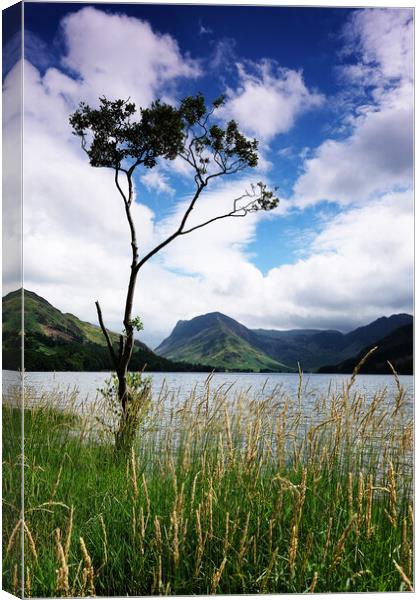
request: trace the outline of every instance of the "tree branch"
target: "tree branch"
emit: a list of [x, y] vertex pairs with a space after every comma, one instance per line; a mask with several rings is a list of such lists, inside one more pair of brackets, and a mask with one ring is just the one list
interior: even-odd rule
[[138, 158], [128, 170], [126, 173], [131, 176], [136, 168], [138, 166], [144, 162], [142, 157], [140, 158]]
[[119, 171], [121, 170], [119, 166], [115, 167], [115, 176], [114, 178], [115, 184], [118, 190], [124, 201], [125, 205], [127, 205], [128, 201], [126, 196], [121, 187], [119, 183]]
[[99, 323], [102, 331], [105, 337], [109, 351], [112, 357], [116, 370], [118, 370], [118, 363], [116, 355], [113, 347], [111, 341], [108, 331], [105, 327], [100, 306], [98, 301], [95, 302], [97, 311]]
[[131, 211], [132, 198], [133, 196], [132, 189], [133, 191], [131, 175], [128, 173], [126, 173], [127, 177], [129, 192], [128, 200], [127, 198], [124, 203], [125, 205], [126, 215], [130, 230], [131, 239], [132, 255], [132, 265], [133, 269], [136, 266], [138, 258], [138, 248], [137, 243], [135, 226], [132, 218]]
[[253, 199], [245, 205], [237, 208], [237, 203], [241, 200], [246, 197], [252, 198], [252, 196], [249, 192], [245, 192], [242, 196], [240, 196], [234, 200], [233, 205], [233, 210], [228, 213], [214, 217], [202, 223], [180, 232], [180, 235], [191, 233], [193, 231], [203, 227], [218, 220], [224, 219], [230, 217], [242, 217], [246, 216], [249, 212], [257, 212], [259, 209], [256, 203], [257, 199]]
[[180, 234], [181, 235], [187, 234], [198, 229], [203, 227], [218, 220], [224, 219], [230, 217], [244, 217], [248, 214], [248, 210], [242, 208], [230, 212], [223, 215], [218, 216], [208, 220], [187, 230], [183, 230]]
[[124, 351], [124, 337], [121, 333], [119, 340], [119, 360], [121, 361]]
[[188, 155], [191, 157], [192, 161], [191, 163], [196, 172], [194, 179], [198, 187], [202, 184], [203, 184], [203, 180], [201, 175], [199, 166], [197, 165], [196, 158], [192, 149], [194, 142], [196, 142], [197, 138], [192, 138], [192, 139], [188, 147]]
[[202, 182], [198, 187], [198, 188], [191, 201], [185, 213], [177, 230], [162, 242], [153, 249], [137, 263], [136, 272], [151, 258], [162, 249], [177, 237], [183, 233], [182, 231], [184, 226], [200, 195], [206, 184]]

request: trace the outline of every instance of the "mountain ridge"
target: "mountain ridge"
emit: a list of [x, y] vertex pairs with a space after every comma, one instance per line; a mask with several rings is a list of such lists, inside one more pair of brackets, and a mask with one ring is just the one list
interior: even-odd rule
[[[230, 317], [219, 312], [212, 312], [197, 317], [191, 320], [184, 320], [178, 321], [171, 335], [170, 347], [166, 348], [165, 340], [154, 350], [159, 354], [166, 357], [178, 354], [189, 362], [194, 362], [199, 354], [204, 360], [203, 364], [207, 364], [227, 370], [276, 371], [294, 371], [291, 367], [264, 354], [255, 344], [256, 336], [252, 331]], [[189, 340], [186, 348], [185, 339]]]
[[[154, 351], [136, 339], [130, 370], [140, 370], [147, 364], [147, 370], [166, 371], [212, 371], [296, 372], [298, 363], [306, 372], [350, 372], [364, 353], [376, 344], [381, 346], [363, 372], [389, 372], [388, 360], [403, 374], [412, 372], [412, 347], [413, 317], [405, 313], [382, 317], [345, 334], [337, 330], [305, 329], [278, 330], [251, 329], [221, 312], [214, 311], [191, 319], [178, 321], [170, 335]], [[25, 308], [25, 369], [30, 370], [108, 370], [113, 368], [102, 332], [99, 326], [83, 321], [71, 313], [63, 313], [54, 307], [48, 300], [29, 290], [24, 290]], [[16, 290], [3, 297], [3, 368], [17, 369], [20, 365], [20, 344], [16, 344], [21, 330], [21, 302], [22, 290]], [[118, 333], [110, 332], [112, 342], [117, 346], [119, 338]]]
[[[245, 366], [251, 370], [270, 371], [296, 371], [298, 362], [305, 371], [316, 371], [326, 365], [335, 365], [355, 356], [368, 345], [372, 345], [399, 328], [413, 323], [413, 317], [405, 313], [400, 313], [380, 318], [346, 333], [335, 330], [305, 329], [277, 330], [251, 329], [220, 312], [212, 312], [186, 320], [179, 320], [170, 335], [155, 348], [156, 353], [172, 359], [193, 361], [198, 360], [204, 363], [220, 364], [221, 359], [225, 360], [224, 366], [240, 370]], [[244, 361], [243, 355], [248, 353], [248, 361]], [[223, 355], [223, 344], [227, 346]], [[254, 360], [249, 359], [253, 355]]]
[[[378, 341], [378, 346], [376, 350], [361, 367], [359, 372], [362, 374], [380, 374], [386, 372], [391, 373], [390, 362], [399, 375], [408, 375], [413, 373], [413, 323], [397, 328], [388, 335]], [[326, 365], [318, 370], [319, 373], [351, 373], [372, 348], [371, 345], [365, 347], [355, 356], [335, 365]]]
[[[24, 297], [25, 345], [25, 371], [93, 371], [112, 370], [113, 368], [103, 334], [99, 326], [81, 320], [72, 313], [63, 313], [44, 298], [29, 290], [23, 290]], [[2, 307], [3, 317], [3, 369], [18, 370], [21, 365], [20, 337], [22, 326], [21, 304], [22, 290], [16, 290], [3, 297]], [[210, 367], [198, 364], [192, 365], [171, 361], [157, 355], [141, 341], [136, 339], [130, 364], [131, 370], [174, 371], [211, 371]], [[109, 332], [113, 344], [117, 347], [120, 334]]]

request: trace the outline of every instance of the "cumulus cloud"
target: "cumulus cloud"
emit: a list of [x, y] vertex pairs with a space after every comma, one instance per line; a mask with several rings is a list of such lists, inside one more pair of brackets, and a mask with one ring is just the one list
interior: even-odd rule
[[131, 97], [144, 107], [166, 88], [167, 84], [180, 77], [196, 77], [200, 72], [197, 62], [187, 57], [182, 56], [177, 43], [171, 36], [154, 32], [148, 22], [119, 13], [112, 14], [90, 7], [86, 7], [65, 17], [62, 22], [63, 33], [67, 44], [67, 53], [62, 60], [62, 64], [77, 75], [84, 99], [93, 100], [97, 98], [98, 90], [105, 96], [124, 98]]
[[380, 315], [403, 311], [412, 312], [413, 259], [412, 193], [407, 193], [390, 194], [368, 206], [355, 208], [334, 218], [312, 242], [310, 256], [292, 265], [284, 265], [271, 270], [267, 275], [265, 291], [272, 302], [266, 302], [267, 311], [264, 317], [266, 324], [271, 319], [273, 324], [285, 326], [335, 326], [349, 328], [376, 318]]
[[380, 110], [372, 109], [357, 118], [353, 133], [349, 137], [339, 141], [331, 139], [324, 142], [315, 152], [315, 156], [305, 161], [303, 174], [296, 183], [294, 189], [294, 195], [297, 206], [304, 207], [325, 200], [344, 205], [363, 202], [371, 196], [399, 186], [406, 187], [411, 185], [412, 179], [413, 151], [413, 106], [404, 88], [396, 90], [388, 95]]
[[3, 294], [18, 288], [22, 285], [22, 267], [21, 263], [22, 253], [22, 236], [21, 232], [22, 212], [22, 182], [21, 178], [22, 156], [22, 98], [21, 94], [22, 84], [22, 63], [18, 62], [9, 73], [4, 82], [3, 88], [2, 133], [3, 137], [2, 156], [3, 179], [2, 186], [2, 272]]
[[414, 73], [414, 32], [413, 9], [387, 9], [374, 8], [365, 10], [360, 10], [353, 13], [348, 22], [344, 32], [348, 52], [359, 51], [363, 67], [358, 72], [354, 68], [349, 74], [357, 78], [361, 75], [364, 80], [368, 68], [371, 76], [375, 70], [383, 81], [406, 79], [412, 81]]
[[[140, 274], [134, 312], [142, 315], [146, 328], [143, 339], [156, 346], [178, 320], [218, 309], [252, 327], [352, 327], [386, 314], [411, 309], [412, 253], [412, 193], [410, 188], [411, 166], [411, 83], [406, 75], [382, 87], [385, 74], [392, 71], [384, 54], [375, 49], [378, 58], [357, 64], [380, 70], [381, 94], [356, 117], [351, 135], [340, 141], [328, 140], [305, 160], [305, 172], [296, 184], [294, 197], [281, 203], [275, 214], [327, 198], [343, 205], [343, 212], [326, 222], [321, 232], [313, 237], [307, 256], [294, 264], [277, 266], [264, 275], [253, 263], [247, 247], [257, 238], [264, 219], [276, 217], [261, 213], [223, 221], [178, 239], [168, 250], [146, 265]], [[157, 93], [169, 95], [179, 77], [196, 77], [198, 63], [182, 55], [175, 41], [152, 30], [147, 23], [119, 14], [110, 14], [89, 7], [70, 14], [62, 26], [68, 45], [62, 68], [48, 69], [44, 75], [27, 62], [25, 72], [25, 284], [60, 308], [96, 323], [94, 300], [100, 299], [107, 326], [121, 329], [121, 313], [131, 257], [124, 211], [110, 171], [90, 167], [68, 125], [68, 116], [80, 99], [94, 100], [100, 94], [127, 97], [141, 87], [137, 101], [146, 105]], [[302, 74], [264, 61], [252, 70], [249, 65], [239, 67], [240, 85], [228, 95], [227, 113], [268, 145], [274, 134], [289, 130], [301, 112], [322, 103], [321, 95], [306, 88]], [[175, 229], [189, 198], [173, 195], [173, 211], [163, 222], [138, 199], [133, 209], [142, 253]], [[251, 182], [242, 176], [209, 188], [192, 217], [191, 225], [225, 212]], [[145, 174], [141, 182], [155, 191], [170, 192], [172, 170], [160, 168]], [[13, 92], [15, 71], [6, 80], [3, 105], [8, 123], [16, 116]], [[179, 175], [187, 175], [188, 167], [178, 161], [170, 165]], [[259, 97], [257, 114], [264, 105], [264, 118], [256, 119], [253, 109]], [[6, 187], [11, 175], [5, 172]]]
[[365, 102], [351, 115], [346, 114], [346, 121], [351, 124], [351, 134], [341, 140], [327, 139], [315, 150], [314, 155], [304, 162], [302, 175], [295, 184], [294, 193], [296, 204], [303, 207], [325, 200], [344, 205], [363, 202], [394, 189], [411, 187], [413, 174], [413, 107], [414, 95], [412, 77], [413, 43], [413, 29], [412, 14], [411, 10], [370, 9], [355, 12], [345, 30], [347, 42], [358, 57], [358, 62], [345, 67], [345, 74], [348, 81], [369, 86], [371, 91], [366, 95]]
[[237, 89], [227, 89], [227, 102], [222, 111], [223, 116], [237, 120], [247, 133], [268, 142], [280, 133], [290, 130], [299, 114], [314, 107], [319, 107], [322, 103], [324, 98], [321, 94], [310, 90], [305, 85], [302, 72], [280, 67], [275, 61], [263, 60], [259, 63], [237, 63], [239, 82]]

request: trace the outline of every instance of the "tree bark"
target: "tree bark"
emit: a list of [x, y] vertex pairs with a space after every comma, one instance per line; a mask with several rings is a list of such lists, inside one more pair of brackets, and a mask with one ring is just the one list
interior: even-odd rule
[[131, 267], [131, 272], [127, 294], [124, 318], [125, 336], [122, 344], [120, 347], [119, 366], [117, 373], [119, 384], [118, 396], [123, 410], [123, 414], [126, 413], [127, 404], [130, 400], [127, 388], [127, 378], [128, 368], [131, 357], [134, 344], [134, 331], [132, 323], [132, 311], [137, 273], [135, 269], [136, 264], [132, 263], [135, 265]]
[[132, 255], [132, 260], [130, 270], [130, 277], [128, 286], [123, 320], [125, 333], [120, 344], [117, 373], [119, 383], [118, 390], [118, 395], [122, 408], [124, 419], [127, 409], [127, 405], [130, 401], [129, 394], [127, 387], [127, 378], [128, 368], [131, 357], [134, 344], [134, 329], [132, 323], [132, 312], [135, 288], [138, 270], [138, 248], [135, 228], [131, 213], [131, 206], [133, 197], [132, 176], [131, 172], [126, 172], [128, 187], [128, 198], [123, 192], [118, 180], [118, 171], [117, 169], [115, 181], [118, 189], [123, 197], [127, 219], [130, 231]]
[[127, 371], [123, 372], [118, 369], [117, 374], [119, 383], [118, 388], [118, 396], [121, 403], [123, 415], [125, 415], [127, 410]]

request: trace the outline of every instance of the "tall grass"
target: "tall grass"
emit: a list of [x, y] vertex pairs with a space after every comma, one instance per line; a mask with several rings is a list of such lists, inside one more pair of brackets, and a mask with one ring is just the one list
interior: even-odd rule
[[230, 593], [377, 591], [412, 590], [412, 423], [404, 412], [404, 390], [399, 386], [391, 405], [385, 391], [379, 391], [370, 399], [353, 389], [354, 377], [339, 391], [318, 398], [309, 417], [302, 412], [305, 400], [301, 385], [296, 399], [286, 397], [278, 390], [252, 395], [250, 391], [234, 394], [225, 386], [214, 388], [210, 378], [202, 391], [194, 389], [186, 399], [174, 399], [165, 388], [151, 408], [141, 427], [132, 452], [127, 459], [117, 464], [104, 417], [100, 423], [90, 414], [82, 416], [57, 408], [51, 395], [25, 411], [25, 517], [21, 519], [18, 480], [20, 476], [19, 411], [3, 406], [4, 450], [3, 454], [4, 538], [3, 582], [6, 590], [19, 592], [19, 534], [23, 536], [25, 551], [25, 592], [27, 596], [152, 595]]

